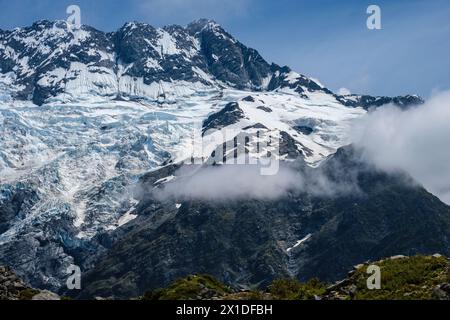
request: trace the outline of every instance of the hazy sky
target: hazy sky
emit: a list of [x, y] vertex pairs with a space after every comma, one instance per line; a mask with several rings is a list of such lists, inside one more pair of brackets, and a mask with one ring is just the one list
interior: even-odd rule
[[[203, 17], [214, 19], [243, 43], [257, 49], [267, 61], [289, 66], [298, 72], [317, 78], [325, 85], [334, 90], [344, 87], [355, 93], [366, 93], [380, 95], [394, 95], [417, 93], [427, 98], [433, 93], [450, 89], [450, 1], [446, 0], [313, 0], [168, 0], [70, 0], [0, 0], [0, 28], [7, 29], [31, 24], [34, 20], [47, 19], [66, 19], [65, 9], [70, 4], [78, 4], [82, 9], [82, 24], [88, 24], [105, 31], [111, 31], [132, 20], [142, 21], [158, 26], [169, 24], [186, 24], [195, 19]], [[368, 30], [366, 26], [366, 10], [369, 4], [380, 5], [382, 12], [382, 30]]]

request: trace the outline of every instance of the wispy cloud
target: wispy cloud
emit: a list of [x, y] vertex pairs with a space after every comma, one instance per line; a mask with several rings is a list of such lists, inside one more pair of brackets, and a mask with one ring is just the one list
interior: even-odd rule
[[337, 90], [337, 94], [342, 95], [350, 95], [351, 93], [352, 92], [348, 89], [343, 87]]
[[314, 169], [296, 164], [282, 163], [277, 174], [267, 176], [261, 175], [261, 168], [256, 165], [230, 165], [201, 167], [185, 166], [175, 173], [176, 179], [164, 185], [160, 188], [152, 191], [153, 195], [159, 200], [174, 199], [181, 201], [185, 200], [228, 201], [233, 201], [250, 199], [263, 200], [276, 200], [284, 197], [291, 193], [307, 193], [313, 196], [324, 197], [333, 197], [348, 194], [356, 194], [360, 191], [356, 181], [349, 176], [348, 172], [344, 172], [337, 166], [333, 168], [333, 174], [340, 179], [331, 179], [324, 171], [319, 168]]
[[435, 96], [422, 106], [403, 111], [393, 106], [382, 107], [369, 114], [354, 126], [352, 134], [356, 146], [362, 149], [365, 159], [373, 163], [382, 170], [404, 170], [442, 200], [450, 205], [450, 90]]

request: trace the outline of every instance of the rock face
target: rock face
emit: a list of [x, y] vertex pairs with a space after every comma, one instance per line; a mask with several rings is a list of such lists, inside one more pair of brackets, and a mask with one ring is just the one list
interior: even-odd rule
[[415, 95], [409, 95], [401, 97], [375, 97], [364, 95], [348, 95], [346, 96], [336, 96], [336, 99], [345, 105], [351, 107], [355, 107], [360, 106], [366, 109], [373, 107], [377, 107], [388, 104], [392, 104], [397, 106], [403, 109], [405, 109], [411, 106], [423, 104], [423, 100], [419, 96]]
[[450, 300], [450, 283], [446, 283], [438, 285], [433, 289], [433, 296], [435, 299], [442, 300]]
[[225, 106], [222, 110], [216, 113], [211, 115], [204, 121], [203, 126], [203, 134], [209, 130], [218, 130], [230, 125], [234, 124], [240, 121], [244, 117], [244, 113], [239, 107], [238, 103], [234, 102], [235, 103], [230, 103]]
[[35, 289], [31, 288], [24, 283], [12, 270], [7, 267], [0, 266], [0, 300], [60, 300], [59, 296], [55, 294], [48, 291], [42, 291]]
[[29, 289], [22, 280], [17, 277], [11, 270], [5, 267], [0, 267], [0, 300], [15, 300], [19, 299], [20, 293], [25, 290]]
[[32, 297], [32, 300], [41, 301], [55, 301], [60, 300], [60, 297], [56, 294], [46, 290], [44, 290], [37, 294]]

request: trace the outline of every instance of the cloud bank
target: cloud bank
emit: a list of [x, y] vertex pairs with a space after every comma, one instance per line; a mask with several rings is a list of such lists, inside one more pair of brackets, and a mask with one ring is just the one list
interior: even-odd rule
[[288, 168], [281, 167], [277, 175], [265, 176], [261, 175], [258, 166], [254, 165], [225, 165], [219, 167], [215, 166], [203, 167], [192, 173], [193, 169], [188, 166], [183, 168], [176, 174], [178, 178], [174, 181], [166, 184], [157, 194], [158, 197], [172, 197], [185, 200], [214, 200], [218, 201], [223, 200], [242, 200], [247, 198], [258, 199], [275, 199], [281, 196], [290, 190], [298, 189], [303, 186], [303, 177], [299, 174]]
[[261, 168], [256, 165], [232, 165], [196, 167], [192, 166], [185, 166], [175, 173], [176, 179], [153, 191], [153, 195], [159, 200], [174, 199], [178, 200], [233, 201], [251, 199], [272, 201], [281, 198], [289, 193], [308, 193], [313, 196], [330, 197], [350, 193], [354, 194], [359, 191], [356, 181], [348, 178], [331, 180], [321, 169], [301, 168], [291, 164], [281, 163], [278, 173], [274, 175], [261, 175]]
[[374, 164], [380, 169], [388, 171], [403, 170], [407, 172], [427, 189], [449, 205], [450, 203], [450, 91], [436, 95], [423, 105], [406, 110], [402, 110], [393, 106], [386, 106], [377, 109], [355, 123], [351, 133], [354, 145], [362, 150], [364, 159]]

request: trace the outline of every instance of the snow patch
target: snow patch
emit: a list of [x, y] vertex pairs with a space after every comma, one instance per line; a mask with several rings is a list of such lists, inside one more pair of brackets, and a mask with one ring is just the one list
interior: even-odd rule
[[312, 237], [312, 234], [308, 234], [306, 237], [300, 240], [298, 240], [296, 244], [292, 247], [291, 247], [286, 250], [288, 253], [293, 250], [293, 249], [298, 247], [307, 241]]
[[133, 207], [118, 220], [118, 227], [120, 227], [124, 225], [137, 218], [139, 216], [131, 213], [136, 210], [136, 207]]
[[169, 33], [162, 29], [158, 29], [159, 38], [158, 41], [159, 53], [160, 51], [161, 56], [168, 55], [173, 55], [180, 54], [180, 50], [177, 47], [176, 41]]

